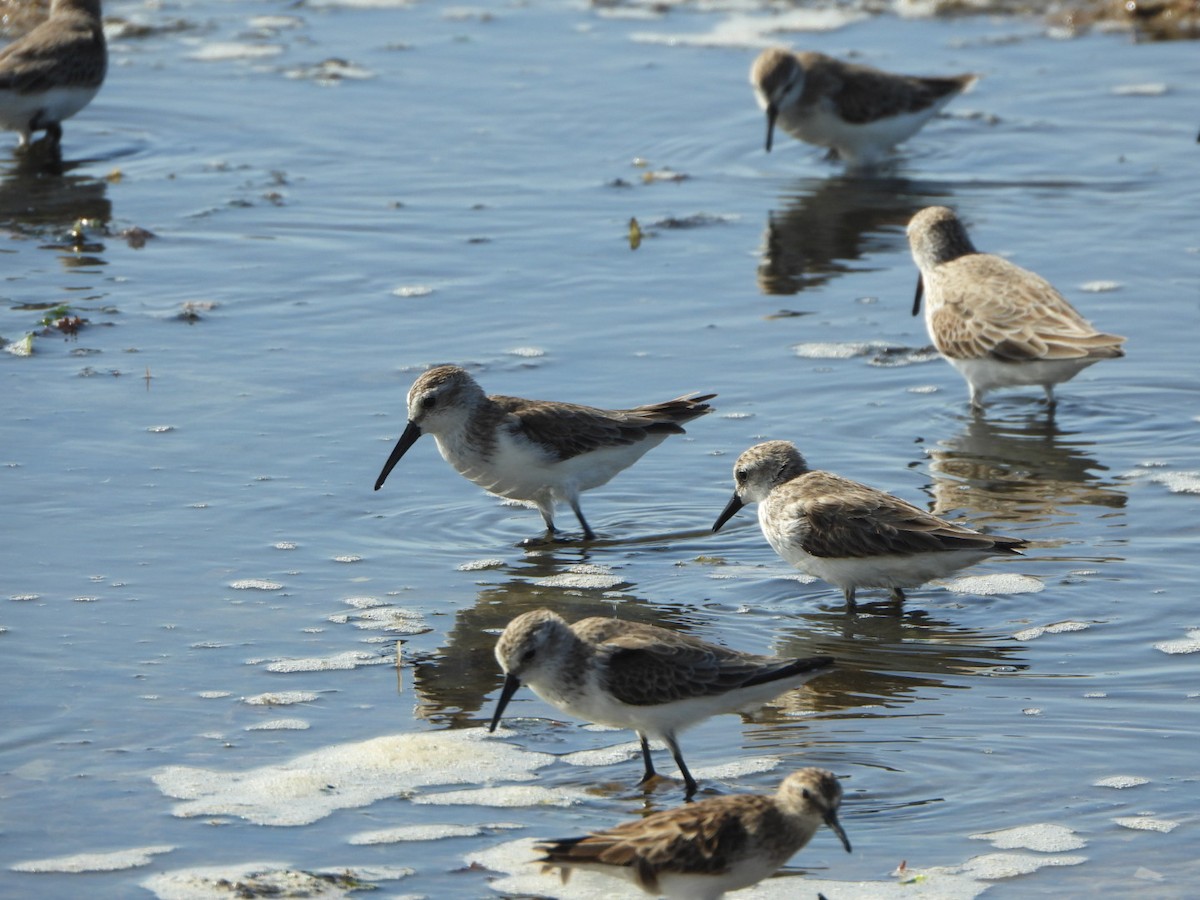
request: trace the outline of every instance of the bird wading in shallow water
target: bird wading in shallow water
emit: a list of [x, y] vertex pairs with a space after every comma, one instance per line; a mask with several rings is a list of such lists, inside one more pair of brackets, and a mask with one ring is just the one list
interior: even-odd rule
[[817, 52], [794, 52], [779, 47], [766, 49], [754, 60], [749, 77], [758, 102], [767, 115], [766, 151], [771, 151], [776, 124], [800, 140], [828, 149], [851, 168], [868, 168], [886, 159], [892, 148], [914, 134], [947, 103], [972, 85], [978, 76], [970, 74], [942, 77], [924, 77], [899, 75], [856, 64], [846, 63]]
[[823, 823], [836, 833], [848, 853], [852, 847], [837, 817], [842, 795], [841, 785], [830, 771], [808, 767], [787, 775], [773, 796], [750, 794], [717, 797], [663, 811], [582, 837], [540, 842], [535, 848], [542, 852], [543, 871], [559, 868], [564, 883], [573, 869], [594, 871], [629, 881], [649, 894], [682, 900], [716, 900], [729, 891], [747, 887], [771, 876], [810, 840]]
[[28, 145], [32, 132], [45, 130], [49, 147], [58, 148], [62, 134], [61, 122], [76, 114], [91, 102], [104, 81], [107, 65], [107, 52], [102, 23], [100, 0], [52, 0], [48, 19], [22, 37], [0, 50], [0, 127], [18, 132], [21, 147]]
[[496, 644], [495, 653], [506, 677], [489, 729], [494, 731], [513, 694], [523, 683], [556, 708], [590, 722], [636, 730], [640, 740], [644, 765], [642, 784], [650, 784], [656, 777], [648, 742], [650, 738], [665, 741], [683, 776], [689, 798], [698, 786], [683, 760], [676, 733], [713, 715], [752, 709], [830, 669], [834, 660], [827, 656], [788, 659], [743, 653], [667, 629], [612, 618], [591, 617], [570, 625], [551, 610], [539, 609], [512, 619]]
[[1068, 301], [1043, 278], [999, 256], [977, 252], [955, 212], [945, 207], [929, 207], [917, 213], [910, 221], [907, 232], [912, 254], [919, 271], [912, 315], [918, 315], [924, 296], [926, 329], [939, 352], [967, 380], [972, 408], [982, 409], [985, 392], [996, 388], [1031, 385], [1041, 385], [1050, 408], [1056, 404], [1052, 388], [1100, 360], [1123, 357], [1125, 337], [1098, 332]]
[[586, 540], [595, 536], [581, 512], [579, 494], [602, 485], [671, 435], [685, 433], [682, 424], [709, 412], [713, 394], [693, 395], [625, 410], [608, 410], [568, 403], [486, 394], [465, 369], [447, 365], [430, 369], [417, 378], [407, 394], [408, 423], [374, 485], [379, 490], [398, 461], [422, 434], [433, 434], [442, 457], [462, 475], [492, 493], [538, 507], [550, 537], [555, 534], [554, 511], [556, 502], [566, 502], [576, 515]]
[[803, 456], [790, 441], [768, 441], [742, 452], [734, 466], [735, 493], [712, 527], [714, 533], [746, 504], [757, 503], [761, 531], [775, 552], [793, 566], [842, 589], [849, 610], [855, 609], [857, 588], [887, 588], [897, 604], [905, 599], [904, 590], [952, 573], [994, 555], [1018, 555], [1026, 540], [985, 534], [944, 521], [892, 495], [832, 473], [810, 470]]

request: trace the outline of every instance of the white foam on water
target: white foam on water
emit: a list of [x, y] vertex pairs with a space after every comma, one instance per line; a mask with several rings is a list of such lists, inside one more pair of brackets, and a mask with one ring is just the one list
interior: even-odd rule
[[612, 573], [608, 567], [586, 564], [572, 565], [564, 572], [557, 575], [542, 578], [532, 579], [531, 583], [538, 586], [595, 589], [607, 590], [622, 584], [625, 579]]
[[189, 868], [154, 875], [141, 882], [141, 886], [162, 900], [225, 900], [234, 896], [261, 897], [303, 897], [312, 900], [334, 900], [362, 895], [363, 882], [396, 880], [413, 874], [414, 870], [406, 867], [376, 867], [353, 870], [347, 868], [325, 873], [312, 873], [289, 868], [286, 863], [260, 862]]
[[149, 865], [155, 856], [172, 852], [177, 848], [171, 845], [156, 845], [145, 847], [106, 852], [83, 853], [66, 856], [20, 862], [14, 864], [10, 867], [12, 871], [32, 873], [80, 873], [117, 871]]
[[274, 591], [281, 590], [284, 586], [280, 583], [264, 579], [242, 579], [230, 583], [229, 587], [238, 590], [251, 590]]
[[1050, 853], [1057, 853], [1081, 849], [1087, 845], [1086, 841], [1076, 835], [1073, 830], [1065, 826], [1046, 823], [1039, 823], [991, 832], [974, 834], [968, 836], [973, 840], [987, 840], [998, 849], [1024, 849]]
[[410, 635], [428, 632], [430, 628], [419, 613], [398, 607], [384, 606], [362, 611], [350, 620], [355, 628], [371, 630], [385, 630], [392, 633]]
[[458, 571], [466, 572], [483, 570], [502, 567], [505, 563], [504, 559], [496, 558], [486, 558], [463, 563], [456, 567]]
[[1188, 632], [1185, 638], [1155, 643], [1154, 648], [1164, 653], [1171, 654], [1187, 654], [1200, 652], [1200, 629], [1193, 629]]
[[414, 804], [447, 806], [472, 805], [501, 808], [514, 808], [548, 806], [571, 807], [589, 798], [582, 790], [566, 788], [550, 788], [528, 785], [507, 785], [495, 787], [480, 788], [414, 795], [411, 800]]
[[874, 351], [885, 349], [890, 345], [883, 342], [873, 341], [869, 342], [846, 342], [842, 343], [824, 342], [812, 342], [796, 344], [792, 348], [794, 353], [799, 357], [807, 359], [847, 359], [864, 356]]
[[321, 657], [275, 660], [265, 667], [267, 671], [278, 673], [318, 672], [324, 671], [350, 670], [362, 666], [369, 666], [395, 663], [393, 658], [363, 651], [347, 651], [327, 657]]
[[754, 15], [737, 12], [722, 20], [706, 32], [659, 32], [645, 31], [633, 33], [634, 42], [675, 46], [726, 47], [740, 48], [749, 47], [765, 47], [787, 42], [784, 32], [829, 32], [843, 27], [868, 17], [865, 12], [846, 9], [826, 8], [781, 10], [770, 16]]
[[256, 44], [237, 42], [210, 42], [201, 46], [196, 50], [186, 55], [188, 59], [207, 62], [218, 61], [261, 59], [280, 55], [283, 51], [283, 47], [279, 45]]
[[1150, 779], [1140, 776], [1120, 775], [1106, 777], [1093, 782], [1093, 786], [1111, 788], [1120, 790], [1143, 785], [1149, 783]]
[[1053, 634], [1086, 630], [1091, 626], [1086, 623], [1071, 621], [1065, 621], [1043, 626], [1036, 626], [1014, 633], [1013, 638], [1020, 641], [1029, 641], [1034, 640], [1046, 634]]
[[1035, 577], [1008, 573], [997, 573], [984, 575], [963, 576], [944, 583], [945, 588], [956, 593], [986, 596], [1031, 593], [1042, 592], [1045, 588], [1044, 583]]
[[526, 826], [514, 823], [495, 823], [475, 825], [445, 824], [430, 823], [417, 825], [399, 826], [391, 828], [357, 833], [347, 838], [350, 845], [373, 845], [438, 840], [456, 837], [471, 837], [493, 832], [511, 830], [520, 830]]
[[310, 723], [302, 719], [290, 718], [276, 719], [247, 726], [245, 730], [250, 731], [308, 730], [311, 726]]
[[1112, 819], [1116, 824], [1127, 829], [1146, 831], [1153, 831], [1161, 833], [1170, 833], [1180, 824], [1174, 821], [1156, 818], [1145, 815], [1132, 817], [1120, 817]]
[[700, 780], [730, 780], [747, 775], [771, 771], [779, 767], [783, 761], [775, 757], [766, 756], [762, 757], [746, 757], [732, 762], [716, 765], [697, 768], [693, 771], [693, 775]]
[[[171, 812], [180, 817], [227, 815], [266, 825], [305, 825], [319, 820], [337, 810], [366, 806], [381, 799], [407, 794], [432, 785], [477, 784], [484, 777], [488, 782], [531, 780], [535, 770], [554, 761], [554, 756], [526, 751], [488, 735], [483, 728], [385, 736], [360, 742], [335, 745], [277, 764], [241, 772], [219, 771], [186, 766], [172, 766], [161, 769], [152, 778], [163, 794], [182, 801]], [[477, 791], [476, 803], [497, 787]]]
[[281, 692], [269, 692], [244, 698], [242, 702], [251, 705], [290, 705], [314, 701], [320, 696], [316, 692], [304, 691], [283, 691]]
[[571, 765], [585, 767], [595, 767], [611, 765], [623, 762], [640, 755], [640, 742], [635, 741], [601, 749], [577, 751], [559, 757], [560, 761]]

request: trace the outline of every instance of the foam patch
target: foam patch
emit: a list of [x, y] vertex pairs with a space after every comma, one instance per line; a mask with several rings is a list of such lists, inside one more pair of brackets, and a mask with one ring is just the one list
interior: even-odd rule
[[[387, 736], [325, 748], [279, 764], [241, 772], [227, 772], [184, 766], [167, 766], [152, 777], [163, 794], [182, 801], [172, 811], [181, 817], [229, 815], [266, 825], [304, 825], [320, 820], [336, 810], [366, 806], [378, 800], [411, 793], [431, 785], [477, 784], [482, 775], [495, 782], [532, 780], [534, 771], [555, 761], [551, 755], [526, 751], [488, 735], [483, 728]], [[476, 801], [497, 788], [484, 788]]]

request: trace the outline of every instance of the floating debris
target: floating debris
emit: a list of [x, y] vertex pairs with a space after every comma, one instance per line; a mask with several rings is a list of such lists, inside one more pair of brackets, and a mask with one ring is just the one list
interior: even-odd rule
[[640, 247], [643, 237], [643, 232], [635, 216], [629, 219], [628, 232], [628, 238], [631, 250], [636, 250]]
[[323, 86], [339, 85], [343, 80], [364, 80], [374, 78], [376, 73], [365, 67], [342, 58], [335, 57], [324, 60], [315, 64], [297, 66], [283, 71], [284, 76], [291, 79], [307, 79]]

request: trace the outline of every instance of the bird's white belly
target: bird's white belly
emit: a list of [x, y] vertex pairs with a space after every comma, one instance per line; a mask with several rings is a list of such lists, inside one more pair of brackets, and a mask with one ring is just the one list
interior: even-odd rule
[[22, 94], [12, 91], [0, 91], [0, 125], [7, 130], [26, 132], [33, 118], [40, 112], [43, 121], [60, 122], [76, 114], [90, 102], [100, 89], [96, 87], [57, 87], [41, 92]]
[[905, 140], [919, 130], [938, 109], [933, 107], [914, 113], [904, 113], [860, 124], [846, 122], [831, 109], [818, 104], [799, 115], [780, 116], [780, 122], [787, 131], [797, 138], [816, 145], [835, 148], [845, 161], [851, 163], [870, 163], [893, 146]]
[[599, 449], [562, 460], [549, 457], [541, 447], [502, 431], [498, 436], [493, 452], [486, 458], [438, 439], [440, 453], [460, 474], [492, 493], [503, 497], [529, 502], [543, 502], [548, 499], [566, 499], [603, 484], [661, 442], [666, 435], [652, 435], [639, 442]]
[[989, 551], [953, 550], [904, 555], [886, 555], [867, 557], [817, 557], [806, 552], [795, 542], [784, 542], [778, 533], [766, 533], [768, 541], [778, 554], [792, 565], [808, 574], [841, 588], [903, 588], [916, 587], [964, 568], [992, 555]]
[[996, 388], [1025, 385], [1053, 385], [1069, 380], [1084, 368], [1099, 361], [1099, 357], [1084, 357], [1075, 359], [1005, 362], [989, 358], [964, 359], [948, 358], [950, 362], [970, 384], [978, 390], [984, 391]]

